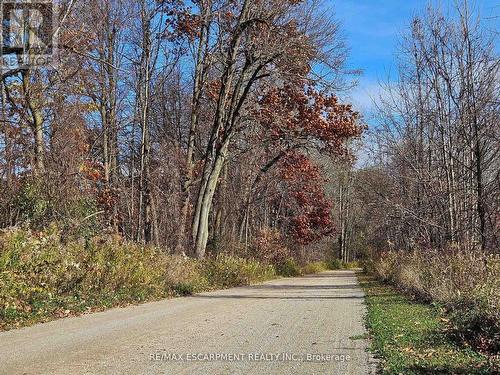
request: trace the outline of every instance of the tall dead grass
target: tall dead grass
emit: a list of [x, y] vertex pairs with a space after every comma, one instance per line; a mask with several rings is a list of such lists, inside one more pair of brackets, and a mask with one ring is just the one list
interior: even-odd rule
[[126, 242], [113, 236], [98, 236], [88, 240], [63, 242], [58, 228], [53, 227], [46, 231], [37, 233], [24, 229], [16, 228], [0, 231], [0, 329], [33, 323], [67, 315], [124, 304], [158, 299], [176, 295], [184, 295], [206, 290], [225, 288], [258, 282], [277, 277], [275, 268], [252, 259], [245, 259], [222, 254], [214, 258], [199, 260], [171, 255], [161, 249]]
[[400, 289], [427, 302], [436, 302], [442, 304], [448, 309], [453, 327], [454, 334], [477, 347], [486, 351], [498, 351], [500, 339], [500, 257], [496, 255], [487, 255], [469, 252], [459, 249], [447, 250], [423, 250], [408, 252], [399, 252], [395, 251], [382, 253], [370, 261], [366, 265], [367, 270], [376, 275], [379, 279], [392, 283]]

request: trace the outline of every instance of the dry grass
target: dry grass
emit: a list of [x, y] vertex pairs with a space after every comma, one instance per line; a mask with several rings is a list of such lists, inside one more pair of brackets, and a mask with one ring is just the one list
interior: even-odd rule
[[444, 310], [439, 306], [413, 301], [390, 285], [379, 282], [364, 274], [357, 274], [366, 295], [367, 312], [366, 319], [367, 326], [370, 330], [372, 349], [381, 360], [380, 369], [382, 374], [403, 374], [407, 375], [438, 374], [452, 374], [483, 375], [496, 373], [498, 366], [492, 358], [459, 344], [447, 334], [447, 319]]
[[456, 249], [444, 251], [430, 250], [408, 252], [390, 252], [384, 253], [367, 264], [367, 270], [374, 274], [381, 280], [389, 282], [405, 292], [414, 296], [423, 301], [440, 303], [448, 309], [454, 334], [466, 342], [485, 351], [493, 352], [499, 350], [500, 334], [500, 257], [493, 255], [486, 256], [482, 254], [472, 253]]
[[36, 233], [26, 229], [16, 228], [0, 231], [0, 330], [23, 326], [67, 316], [106, 309], [110, 307], [155, 300], [175, 296], [187, 295], [198, 292], [251, 284], [282, 276], [298, 276], [304, 273], [315, 273], [327, 270], [327, 264], [320, 262], [302, 267], [280, 247], [274, 254], [270, 248], [273, 244], [266, 244], [265, 256], [258, 260], [223, 254], [203, 260], [197, 260], [169, 254], [162, 249], [127, 242], [115, 236], [97, 236], [87, 240], [62, 240], [60, 230], [54, 226], [45, 231]]
[[322, 272], [328, 271], [330, 268], [328, 263], [323, 261], [324, 262], [318, 262], [310, 263], [302, 267], [302, 273], [307, 275], [308, 274], [314, 274]]
[[161, 249], [125, 242], [115, 237], [96, 237], [86, 241], [62, 242], [59, 230], [54, 227], [42, 234], [16, 228], [0, 232], [0, 329], [7, 329], [70, 315], [131, 303], [135, 303], [208, 290], [224, 288], [263, 281], [276, 277], [274, 266], [263, 264], [251, 259], [245, 259], [224, 255], [202, 261], [170, 255]]

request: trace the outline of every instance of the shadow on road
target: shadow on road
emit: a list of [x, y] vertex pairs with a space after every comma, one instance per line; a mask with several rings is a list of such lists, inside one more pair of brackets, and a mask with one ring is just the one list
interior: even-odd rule
[[356, 277], [354, 273], [350, 272], [346, 272], [338, 271], [340, 272], [330, 273], [326, 273], [314, 274], [302, 276], [302, 278], [307, 278], [305, 279], [314, 278], [330, 278], [328, 279], [337, 278], [350, 278], [355, 279]]
[[195, 295], [190, 298], [220, 299], [266, 299], [289, 300], [320, 300], [351, 299], [364, 299], [364, 297], [359, 295], [337, 296], [310, 296], [306, 297], [296, 296], [279, 296], [271, 295], [267, 296], [263, 295], [237, 295], [233, 294], [229, 295], [205, 295]]
[[256, 285], [251, 287], [254, 289], [284, 290], [289, 289], [317, 289], [324, 290], [333, 289], [331, 290], [340, 289], [356, 289], [360, 288], [356, 285], [299, 285], [288, 285]]

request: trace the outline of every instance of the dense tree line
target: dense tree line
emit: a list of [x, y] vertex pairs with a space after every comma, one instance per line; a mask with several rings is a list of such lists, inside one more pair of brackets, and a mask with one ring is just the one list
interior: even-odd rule
[[326, 185], [320, 160], [347, 160], [349, 153], [346, 141], [360, 136], [363, 130], [357, 112], [334, 96], [335, 90], [344, 86], [347, 49], [341, 37], [338, 24], [322, 14], [319, 2], [287, 0], [255, 1], [202, 0], [186, 2], [179, 0], [91, 0], [83, 2], [60, 1], [59, 61], [54, 67], [44, 66], [7, 69], [2, 75], [2, 88], [0, 147], [0, 227], [27, 225], [38, 230], [56, 221], [67, 236], [88, 236], [105, 230], [133, 241], [158, 245], [172, 252], [183, 252], [203, 258], [207, 249], [248, 252], [249, 245], [270, 230], [280, 233], [296, 246], [305, 246], [334, 234], [331, 197], [324, 191]]
[[[204, 257], [207, 249], [251, 255], [251, 245], [281, 236], [297, 253], [323, 246], [347, 262], [367, 250], [461, 247], [470, 250], [497, 251], [499, 238], [499, 63], [495, 31], [487, 28], [478, 13], [465, 1], [447, 14], [430, 6], [423, 15], [414, 18], [402, 40], [398, 56], [398, 76], [387, 83], [377, 103], [377, 115], [363, 149], [357, 141], [365, 129], [359, 114], [334, 95], [346, 85], [347, 49], [336, 21], [322, 11], [322, 4], [314, 0], [233, 1], [219, 0], [182, 1], [94, 0], [83, 2], [61, 1], [58, 64], [50, 66], [4, 69], [1, 82], [0, 183], [0, 227], [27, 225], [39, 230], [55, 221], [68, 236], [87, 236], [104, 231], [118, 233], [127, 240], [158, 245], [172, 252]], [[360, 150], [369, 166], [359, 168], [353, 157], [353, 149]]]
[[399, 250], [459, 248], [470, 251], [499, 252], [500, 205], [499, 111], [500, 97], [497, 33], [489, 28], [478, 12], [465, 1], [448, 13], [430, 6], [421, 16], [414, 18], [403, 38], [398, 56], [398, 78], [383, 85], [382, 93], [377, 100], [377, 118], [371, 130], [368, 145], [371, 159], [368, 167], [346, 173], [352, 176], [343, 178], [351, 193], [349, 203], [357, 213], [355, 218], [348, 221], [348, 226], [355, 229], [352, 241], [381, 250]]

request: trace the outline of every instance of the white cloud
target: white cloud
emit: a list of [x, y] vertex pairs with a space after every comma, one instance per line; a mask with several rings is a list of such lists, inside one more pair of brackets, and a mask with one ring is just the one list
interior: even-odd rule
[[387, 97], [387, 92], [386, 85], [378, 81], [372, 80], [365, 80], [361, 79], [359, 85], [353, 89], [351, 93], [348, 96], [349, 101], [351, 102], [356, 110], [366, 116], [368, 116], [373, 113], [376, 107], [374, 103], [379, 102], [381, 98]]

